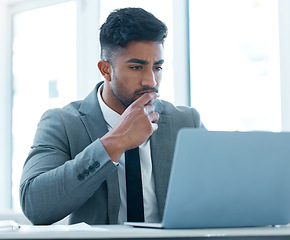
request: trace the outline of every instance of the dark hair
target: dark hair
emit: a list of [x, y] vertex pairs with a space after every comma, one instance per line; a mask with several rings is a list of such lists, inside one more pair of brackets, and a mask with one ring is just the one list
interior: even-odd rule
[[167, 35], [167, 28], [165, 24], [158, 19], [152, 14], [140, 8], [124, 8], [115, 10], [108, 16], [106, 22], [101, 26], [100, 31], [101, 57], [109, 62], [119, 47], [124, 48], [132, 41], [140, 41], [145, 40], [155, 42], [163, 43]]

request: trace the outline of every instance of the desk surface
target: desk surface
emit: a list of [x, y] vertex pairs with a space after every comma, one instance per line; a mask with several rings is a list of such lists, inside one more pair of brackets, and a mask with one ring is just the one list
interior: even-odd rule
[[229, 228], [207, 229], [188, 229], [168, 230], [160, 229], [138, 228], [134, 228], [129, 226], [117, 225], [83, 226], [83, 225], [74, 226], [60, 225], [54, 226], [21, 226], [20, 230], [12, 231], [0, 231], [0, 239], [150, 239], [201, 239], [205, 238], [216, 239], [231, 239], [235, 238], [242, 239], [290, 239], [290, 226], [261, 227], [239, 228]]

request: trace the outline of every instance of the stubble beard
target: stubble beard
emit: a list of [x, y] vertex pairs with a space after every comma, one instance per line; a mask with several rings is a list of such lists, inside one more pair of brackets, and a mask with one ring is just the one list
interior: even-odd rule
[[113, 86], [111, 84], [111, 91], [112, 93], [119, 102], [126, 108], [135, 101], [132, 99], [125, 99], [125, 96], [127, 95], [128, 97], [128, 92], [127, 94], [125, 93], [123, 89], [119, 86], [118, 85], [118, 79], [117, 77], [113, 77], [112, 81], [115, 83]]
[[112, 87], [111, 86], [111, 91], [112, 93], [125, 108], [126, 108], [133, 102], [135, 101], [129, 101], [131, 102], [127, 101], [125, 101], [119, 96], [120, 95], [116, 93]]

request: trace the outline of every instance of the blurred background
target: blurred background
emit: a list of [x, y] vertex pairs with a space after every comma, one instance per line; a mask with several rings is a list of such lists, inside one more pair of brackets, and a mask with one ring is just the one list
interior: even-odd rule
[[21, 216], [18, 188], [23, 164], [30, 149], [38, 122], [44, 111], [50, 108], [62, 107], [72, 101], [83, 99], [101, 79], [96, 65], [100, 55], [98, 36], [100, 26], [113, 9], [125, 7], [141, 7], [151, 12], [168, 26], [169, 32], [165, 45], [165, 61], [160, 92], [161, 98], [177, 105], [190, 105], [198, 110], [205, 125], [210, 130], [241, 131], [290, 131], [290, 1], [285, 0], [139, 0], [0, 0], [0, 108], [0, 219], [9, 215]]

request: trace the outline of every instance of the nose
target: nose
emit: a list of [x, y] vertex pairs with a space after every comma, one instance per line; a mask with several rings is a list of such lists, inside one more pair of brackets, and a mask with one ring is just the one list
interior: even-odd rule
[[154, 72], [155, 71], [151, 70], [148, 69], [144, 74], [142, 79], [142, 83], [141, 83], [143, 86], [154, 87], [157, 85], [156, 77]]

